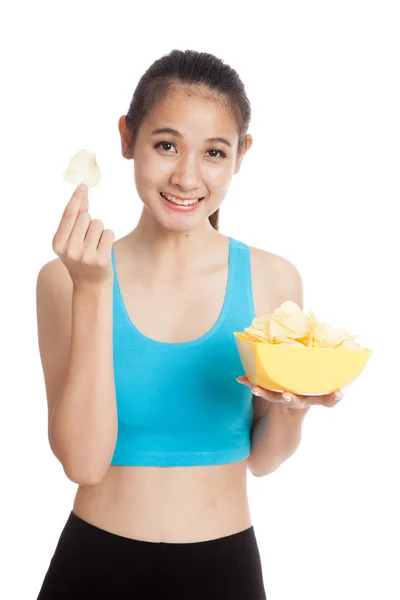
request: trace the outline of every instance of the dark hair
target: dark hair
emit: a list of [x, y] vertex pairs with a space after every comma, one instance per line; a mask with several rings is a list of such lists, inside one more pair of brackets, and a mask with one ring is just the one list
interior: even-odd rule
[[[244, 86], [237, 72], [212, 54], [190, 50], [183, 51], [175, 49], [168, 54], [155, 61], [142, 76], [134, 92], [126, 118], [126, 126], [128, 130], [132, 134], [129, 142], [129, 149], [132, 153], [140, 126], [159, 102], [163, 100], [171, 87], [182, 84], [194, 88], [210, 99], [215, 99], [224, 103], [226, 107], [233, 115], [237, 124], [239, 136], [237, 152], [239, 156], [244, 147], [246, 135], [251, 117], [251, 110]], [[210, 223], [217, 231], [219, 224], [219, 209], [209, 216]]]

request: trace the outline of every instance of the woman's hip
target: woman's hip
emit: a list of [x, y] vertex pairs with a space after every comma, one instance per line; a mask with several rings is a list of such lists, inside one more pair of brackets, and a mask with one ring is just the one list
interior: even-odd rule
[[228, 597], [232, 600], [265, 600], [265, 596], [259, 551], [253, 527], [225, 537], [201, 542], [173, 543], [143, 541], [125, 537], [103, 530], [85, 521], [71, 511], [62, 531], [37, 600], [59, 599], [92, 597], [103, 598], [141, 598], [150, 600], [162, 597], [172, 597], [176, 600], [194, 600], [206, 597], [210, 600]]

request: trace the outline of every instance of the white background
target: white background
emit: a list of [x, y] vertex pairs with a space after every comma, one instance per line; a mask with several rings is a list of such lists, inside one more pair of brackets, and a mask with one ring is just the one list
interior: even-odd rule
[[284, 256], [294, 262], [303, 277], [306, 309], [313, 308], [320, 319], [348, 329], [375, 353], [360, 378], [344, 390], [344, 398], [335, 409], [312, 407], [305, 419], [301, 447], [272, 476], [248, 479], [252, 517], [259, 545], [268, 600], [394, 600], [400, 597], [398, 576], [400, 496], [396, 490], [400, 444], [398, 371], [399, 355], [399, 245], [398, 241], [399, 173], [399, 22], [395, 2], [346, 1], [324, 2], [232, 2], [102, 3], [70, 0], [66, 2], [9, 2], [0, 27], [3, 89], [1, 100], [1, 307], [2, 327], [1, 544], [3, 553], [0, 597], [8, 600], [35, 599], [71, 507], [77, 486], [67, 479], [47, 442], [47, 412], [44, 383], [37, 344], [35, 295], [36, 277], [42, 265], [56, 257], [50, 245], [61, 214], [74, 189], [61, 178], [71, 156], [83, 147], [95, 151], [102, 173], [101, 183], [90, 191], [90, 213], [114, 231], [117, 239], [134, 228], [142, 207], [134, 186], [133, 163], [122, 158], [117, 123], [126, 112], [138, 80], [151, 63], [174, 48], [211, 52], [239, 71], [254, 110], [250, 129], [254, 142], [221, 207], [221, 233]]

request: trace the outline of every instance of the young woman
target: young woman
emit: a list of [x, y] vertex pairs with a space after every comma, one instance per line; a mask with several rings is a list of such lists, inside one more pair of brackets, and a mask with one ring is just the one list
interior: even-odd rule
[[[243, 371], [233, 334], [249, 325], [254, 317], [270, 312], [288, 298], [301, 305], [301, 280], [295, 267], [283, 257], [250, 246], [218, 232], [218, 211], [252, 141], [248, 129], [251, 111], [244, 87], [236, 72], [211, 54], [175, 50], [155, 62], [141, 78], [127, 113], [119, 121], [123, 157], [133, 160], [135, 182], [143, 207], [139, 222], [129, 234], [114, 242], [114, 234], [97, 219], [91, 220], [87, 190], [77, 189], [66, 206], [52, 244], [58, 258], [41, 267], [37, 284], [38, 337], [48, 402], [50, 446], [70, 479], [79, 485], [73, 507], [65, 524], [38, 596], [40, 600], [92, 598], [265, 600], [261, 563], [246, 492], [247, 468], [257, 477], [272, 471], [297, 448], [303, 413], [299, 400], [290, 407], [281, 395], [257, 389], [264, 397], [256, 397], [247, 385], [239, 385], [236, 379]], [[272, 399], [274, 409], [267, 435], [264, 415]], [[285, 439], [292, 440], [283, 450], [271, 438]], [[245, 197], [237, 212], [246, 219]]]

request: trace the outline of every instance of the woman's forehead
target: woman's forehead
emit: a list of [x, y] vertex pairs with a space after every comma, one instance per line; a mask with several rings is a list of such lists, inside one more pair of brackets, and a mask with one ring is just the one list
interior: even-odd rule
[[232, 143], [237, 133], [233, 114], [228, 111], [225, 104], [215, 99], [208, 99], [203, 96], [186, 91], [178, 93], [170, 94], [157, 105], [147, 120], [146, 127], [149, 134], [157, 130], [166, 128], [177, 131], [183, 135], [200, 134], [205, 138], [212, 137], [219, 137], [228, 138]]
[[156, 112], [165, 111], [179, 111], [183, 109], [191, 110], [196, 109], [200, 111], [201, 109], [205, 112], [212, 112], [228, 116], [228, 108], [226, 100], [223, 99], [211, 94], [211, 92], [203, 93], [197, 90], [180, 88], [176, 89], [172, 88], [167, 93], [165, 97], [158, 104], [156, 108]]

